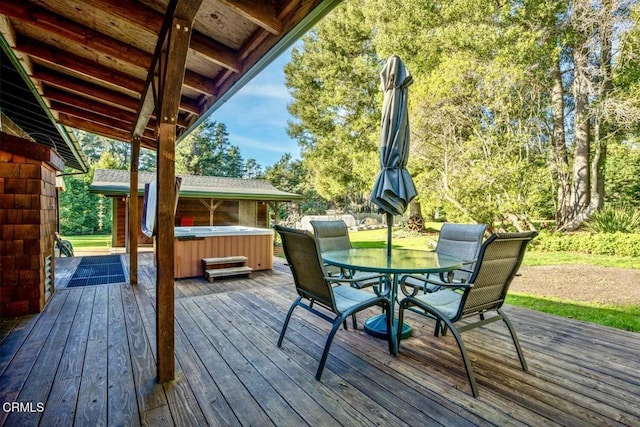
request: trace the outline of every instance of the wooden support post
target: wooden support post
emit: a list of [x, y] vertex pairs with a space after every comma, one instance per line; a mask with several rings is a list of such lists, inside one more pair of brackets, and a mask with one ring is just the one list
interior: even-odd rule
[[138, 235], [140, 228], [140, 219], [138, 215], [138, 175], [140, 148], [140, 136], [133, 136], [131, 144], [130, 189], [130, 193], [128, 209], [128, 248], [130, 256], [129, 272], [130, 284], [136, 285], [138, 280]]
[[208, 205], [205, 200], [201, 199], [200, 198], [200, 202], [209, 210], [210, 217], [210, 221], [209, 225], [212, 226], [214, 225], [214, 215], [215, 211], [223, 202], [223, 200], [219, 200], [214, 205], [214, 199], [210, 199]]
[[[164, 53], [160, 56], [160, 75], [159, 124], [157, 188], [158, 199], [157, 210], [157, 275], [156, 279], [157, 333], [158, 381], [162, 383], [173, 380], [175, 375], [174, 299], [174, 237], [176, 198], [175, 179], [175, 148], [178, 111], [189, 43], [192, 30], [192, 18], [187, 21], [175, 17], [172, 21]], [[178, 2], [178, 6], [187, 4], [191, 2]]]
[[175, 370], [174, 353], [174, 254], [174, 232], [175, 214], [174, 210], [175, 186], [175, 166], [174, 161], [175, 151], [176, 129], [174, 124], [166, 123], [161, 123], [159, 129], [157, 195], [158, 193], [157, 220], [156, 224], [157, 230], [157, 275], [156, 279], [157, 329], [158, 381], [162, 383], [173, 379]]

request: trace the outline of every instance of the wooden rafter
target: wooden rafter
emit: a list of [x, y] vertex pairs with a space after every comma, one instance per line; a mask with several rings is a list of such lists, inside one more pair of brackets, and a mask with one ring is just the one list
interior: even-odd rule
[[[162, 26], [164, 15], [148, 7], [141, 3], [128, 0], [84, 0], [88, 3], [106, 10], [110, 13], [130, 23], [148, 31], [154, 34], [158, 34]], [[194, 31], [192, 37], [190, 48], [213, 63], [236, 72], [240, 72], [240, 63], [238, 60], [238, 52], [231, 48], [201, 33]], [[185, 85], [213, 96], [214, 92], [205, 92], [203, 86], [191, 86], [197, 79], [189, 76], [185, 76]]]
[[[86, 98], [52, 87], [46, 86], [42, 94], [51, 101], [52, 109], [59, 110], [56, 106], [62, 104], [71, 106], [108, 117], [112, 117], [118, 120], [133, 123], [135, 119], [135, 113], [129, 110], [125, 110], [108, 104], [97, 102], [93, 99]], [[155, 129], [157, 125], [155, 117], [153, 115], [148, 124], [147, 129]], [[182, 128], [187, 128], [187, 123], [181, 117], [178, 121], [178, 126]]]
[[11, 18], [36, 27], [42, 31], [55, 36], [64, 38], [94, 51], [123, 61], [146, 70], [151, 64], [151, 55], [129, 44], [120, 41], [84, 26], [64, 17], [52, 13], [29, 2], [11, 2], [1, 1], [0, 6], [0, 12]]
[[282, 23], [277, 17], [276, 3], [267, 1], [237, 0], [220, 0], [227, 6], [248, 19], [257, 25], [275, 35], [279, 35], [282, 31]]
[[141, 93], [144, 85], [144, 81], [130, 76], [124, 73], [101, 65], [95, 62], [43, 43], [37, 41], [24, 38], [19, 38], [16, 49], [42, 61], [99, 81], [119, 88], [133, 94]]
[[118, 92], [104, 88], [101, 86], [77, 79], [72, 78], [68, 76], [48, 69], [43, 67], [36, 67], [33, 72], [33, 77], [41, 81], [67, 91], [73, 92], [78, 95], [92, 98], [117, 107], [131, 111], [135, 111], [139, 101], [134, 97]]
[[219, 65], [236, 73], [241, 72], [241, 63], [238, 58], [238, 52], [200, 33], [195, 32], [192, 37], [191, 44], [191, 48], [196, 52], [202, 55], [208, 60], [215, 64]]
[[[59, 117], [60, 123], [64, 125], [79, 129], [83, 129], [88, 132], [107, 137], [121, 141], [128, 142], [130, 141], [130, 133], [126, 132], [107, 126], [92, 122], [92, 121], [65, 114], [60, 112]], [[155, 139], [144, 137], [140, 139], [144, 147], [155, 149], [156, 145]]]

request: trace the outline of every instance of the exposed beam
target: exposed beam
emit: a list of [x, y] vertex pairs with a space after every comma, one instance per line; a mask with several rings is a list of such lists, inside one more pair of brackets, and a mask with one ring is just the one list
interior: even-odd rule
[[[159, 34], [164, 18], [163, 14], [136, 1], [126, 0], [85, 0], [83, 1], [132, 24], [144, 29], [153, 34]], [[231, 48], [201, 33], [193, 31], [190, 48], [210, 61], [225, 68], [230, 69], [237, 73], [240, 72], [241, 66], [238, 60], [238, 52]], [[184, 85], [207, 95], [215, 95], [214, 91], [206, 84], [201, 81], [207, 78], [191, 71], [185, 78]]]
[[217, 96], [217, 89], [214, 83], [213, 79], [207, 77], [192, 71], [186, 70], [183, 84], [187, 87], [207, 96]]
[[123, 121], [132, 124], [135, 118], [135, 113], [105, 104], [80, 96], [73, 95], [68, 92], [52, 87], [47, 86], [44, 91], [43, 96], [51, 101], [52, 108], [60, 110], [59, 108], [52, 106], [57, 106], [62, 104], [93, 112], [108, 117]]
[[132, 121], [126, 121], [114, 118], [115, 117], [109, 117], [69, 105], [57, 102], [58, 101], [51, 101], [51, 108], [56, 111], [62, 113], [106, 126], [115, 129], [130, 132], [132, 125]]
[[16, 49], [33, 57], [45, 62], [56, 65], [84, 76], [121, 88], [132, 94], [139, 94], [142, 90], [144, 85], [144, 81], [133, 77], [126, 74], [103, 66], [94, 61], [78, 56], [52, 46], [30, 39], [19, 37]]
[[64, 113], [59, 113], [59, 121], [61, 124], [100, 135], [128, 143], [129, 132], [103, 125]]
[[138, 1], [126, 0], [83, 0], [83, 2], [95, 7], [100, 10], [104, 11], [108, 14], [113, 15], [130, 23], [146, 30], [154, 34], [158, 34], [162, 26], [164, 18], [163, 14], [153, 9], [146, 6], [142, 3]]
[[130, 111], [135, 111], [139, 102], [136, 98], [93, 84], [61, 74], [51, 70], [41, 67], [37, 67], [33, 73], [33, 77], [44, 82], [86, 97], [92, 98]]
[[242, 70], [242, 65], [238, 58], [238, 53], [237, 51], [198, 32], [194, 32], [191, 41], [191, 48], [196, 52], [200, 54], [207, 60], [220, 66], [238, 73]]
[[276, 2], [264, 1], [242, 0], [221, 0], [219, 1], [249, 20], [273, 34], [278, 36], [282, 31], [282, 23], [277, 17]]
[[145, 69], [149, 68], [151, 61], [151, 55], [143, 51], [125, 43], [79, 24], [71, 20], [52, 13], [29, 2], [0, 1], [0, 12], [12, 18], [36, 27], [49, 34], [65, 38], [86, 48], [137, 66]]
[[197, 102], [185, 96], [182, 96], [180, 102], [179, 106], [180, 110], [190, 113], [194, 114], [199, 115], [202, 113], [201, 109]]
[[[105, 104], [83, 96], [77, 96], [65, 91], [49, 86], [44, 87], [43, 96], [53, 102], [53, 101], [96, 113], [108, 117], [110, 117], [127, 122], [133, 123], [135, 119], [135, 113], [107, 104]], [[147, 129], [155, 130], [157, 123], [153, 115], [147, 126]], [[189, 126], [183, 117], [178, 120], [178, 127], [185, 128]]]
[[[139, 100], [124, 94], [87, 82], [41, 67], [37, 67], [33, 73], [33, 77], [46, 83], [75, 93], [90, 98], [130, 111], [135, 111], [139, 106]], [[187, 97], [183, 97], [179, 107], [182, 110], [189, 113], [200, 114], [200, 108], [195, 102]]]
[[[59, 122], [64, 125], [99, 135], [125, 142], [131, 142], [127, 139], [130, 134], [129, 132], [119, 130], [70, 115], [64, 113], [60, 113]], [[141, 137], [141, 145], [146, 148], [155, 149], [157, 145], [155, 139], [147, 137]]]
[[[53, 101], [52, 104], [52, 109], [61, 113], [72, 116], [118, 130], [131, 133], [132, 122], [124, 121], [109, 117], [104, 116], [96, 113]], [[142, 136], [154, 140], [156, 137], [155, 130], [150, 128], [145, 128]]]

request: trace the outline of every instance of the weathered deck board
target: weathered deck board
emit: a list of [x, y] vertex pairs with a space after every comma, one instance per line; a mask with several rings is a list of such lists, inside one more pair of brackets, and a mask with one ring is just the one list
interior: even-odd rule
[[[75, 417], [75, 424], [83, 426], [93, 425], [97, 420], [101, 425], [106, 425], [107, 415], [107, 377], [108, 373], [107, 366], [108, 338], [108, 286], [97, 286], [95, 290], [94, 302], [81, 378], [80, 390], [78, 394], [78, 402]], [[75, 290], [70, 290], [69, 292], [75, 292]]]
[[[155, 271], [149, 254], [140, 254], [139, 286], [123, 284], [58, 290], [41, 315], [3, 321], [0, 358], [0, 402], [44, 402], [44, 413], [0, 413], [0, 425], [116, 425], [350, 425], [640, 425], [640, 335], [514, 307], [506, 307], [519, 335], [530, 371], [523, 372], [505, 326], [499, 322], [463, 334], [481, 395], [473, 399], [453, 336], [433, 337], [433, 321], [411, 313], [406, 319], [414, 328], [414, 337], [403, 340], [398, 357], [389, 356], [386, 343], [351, 328], [338, 331], [320, 383], [314, 377], [330, 325], [304, 310], [296, 309], [281, 349], [275, 345], [284, 317], [295, 295], [289, 274], [280, 261], [273, 272], [256, 272], [252, 280], [232, 279], [209, 283], [202, 279], [176, 280], [176, 380], [161, 386], [155, 382]], [[360, 324], [376, 310], [358, 315]]]

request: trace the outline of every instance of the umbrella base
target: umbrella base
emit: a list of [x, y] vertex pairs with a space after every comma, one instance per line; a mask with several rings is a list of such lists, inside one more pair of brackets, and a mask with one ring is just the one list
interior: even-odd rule
[[[364, 331], [369, 334], [377, 338], [386, 339], [388, 338], [388, 335], [386, 319], [386, 315], [382, 314], [368, 318], [364, 323]], [[401, 339], [405, 339], [411, 336], [413, 330], [411, 326], [407, 323], [403, 323], [402, 330]], [[394, 318], [394, 325], [397, 329], [398, 325], [398, 319]]]

